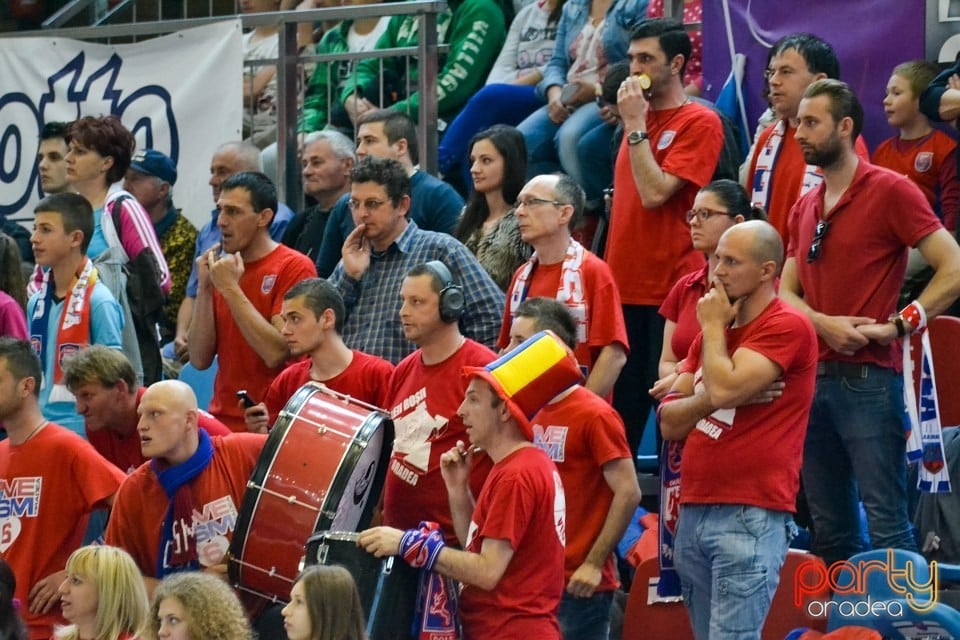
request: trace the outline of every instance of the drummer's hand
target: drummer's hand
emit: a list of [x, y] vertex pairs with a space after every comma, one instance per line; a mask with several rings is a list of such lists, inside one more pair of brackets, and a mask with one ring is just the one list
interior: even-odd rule
[[584, 598], [591, 597], [594, 593], [601, 580], [602, 574], [602, 569], [588, 562], [583, 562], [572, 575], [566, 588], [566, 592], [577, 598]]
[[470, 470], [476, 450], [473, 446], [468, 448], [462, 440], [458, 440], [456, 446], [441, 455], [440, 460], [441, 475], [446, 485], [450, 488], [462, 488], [468, 486], [470, 477]]
[[[249, 432], [254, 433], [267, 434], [269, 426], [269, 416], [265, 403], [261, 402], [252, 407], [244, 409], [244, 419]], [[238, 400], [238, 406], [243, 409], [243, 400]]]
[[404, 531], [390, 527], [382, 526], [368, 529], [360, 533], [357, 540], [358, 546], [378, 557], [392, 556], [399, 554], [399, 545]]

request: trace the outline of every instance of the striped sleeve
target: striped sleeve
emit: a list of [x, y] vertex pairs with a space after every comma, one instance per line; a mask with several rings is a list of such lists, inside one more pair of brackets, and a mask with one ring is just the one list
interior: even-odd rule
[[122, 200], [122, 209], [125, 214], [121, 216], [120, 233], [122, 246], [131, 259], [139, 255], [143, 249], [149, 247], [156, 258], [160, 269], [161, 277], [160, 286], [166, 296], [170, 292], [171, 280], [168, 266], [149, 216], [140, 204], [132, 197]]

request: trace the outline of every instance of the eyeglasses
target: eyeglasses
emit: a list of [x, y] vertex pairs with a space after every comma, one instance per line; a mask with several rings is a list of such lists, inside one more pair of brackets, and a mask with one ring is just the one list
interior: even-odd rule
[[822, 220], [816, 224], [815, 231], [807, 256], [807, 262], [811, 263], [818, 259], [818, 258], [822, 252], [821, 247], [825, 236], [830, 226], [830, 221]]
[[549, 204], [557, 207], [566, 205], [567, 203], [546, 199], [534, 197], [527, 197], [529, 198], [519, 199], [513, 204], [517, 208], [522, 206], [528, 208], [540, 205]]
[[691, 209], [686, 214], [686, 220], [688, 224], [691, 224], [695, 218], [699, 220], [702, 223], [714, 216], [723, 215], [730, 216], [729, 212], [718, 211], [706, 208], [701, 208], [699, 209]]
[[387, 201], [372, 199], [368, 199], [364, 201], [352, 200], [347, 203], [351, 211], [356, 211], [362, 209], [373, 212], [378, 210], [385, 205]]

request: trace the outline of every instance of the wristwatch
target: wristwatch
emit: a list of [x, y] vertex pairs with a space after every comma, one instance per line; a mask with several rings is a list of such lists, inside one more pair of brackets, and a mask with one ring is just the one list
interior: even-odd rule
[[636, 145], [640, 143], [645, 140], [649, 139], [647, 132], [635, 131], [631, 131], [627, 136], [627, 141], [629, 145]]

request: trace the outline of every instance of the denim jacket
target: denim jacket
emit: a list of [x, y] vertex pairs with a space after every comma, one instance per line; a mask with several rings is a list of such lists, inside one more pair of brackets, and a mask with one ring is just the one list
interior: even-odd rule
[[[569, 49], [589, 18], [591, 5], [591, 0], [567, 0], [564, 5], [557, 32], [557, 39], [553, 54], [546, 67], [543, 78], [537, 87], [537, 94], [546, 99], [546, 91], [550, 86], [557, 85], [564, 86], [567, 82], [567, 73], [572, 61], [569, 55]], [[626, 58], [630, 33], [633, 27], [646, 18], [648, 0], [614, 0], [607, 12], [602, 41], [606, 59], [610, 65]]]

